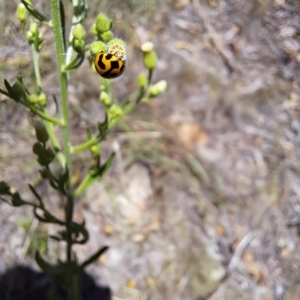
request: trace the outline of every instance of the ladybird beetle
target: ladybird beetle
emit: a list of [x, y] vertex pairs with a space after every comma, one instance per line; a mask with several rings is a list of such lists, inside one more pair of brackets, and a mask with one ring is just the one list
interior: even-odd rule
[[116, 56], [113, 55], [108, 53], [100, 52], [100, 53], [96, 55], [96, 57], [94, 61], [94, 63], [96, 70], [99, 74], [101, 76], [108, 79], [113, 78], [119, 77], [123, 72], [125, 67], [124, 62]]

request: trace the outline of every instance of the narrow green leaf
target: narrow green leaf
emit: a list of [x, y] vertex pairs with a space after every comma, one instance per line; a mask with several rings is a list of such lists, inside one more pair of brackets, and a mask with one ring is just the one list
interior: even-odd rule
[[82, 263], [81, 268], [82, 269], [83, 269], [90, 264], [97, 260], [102, 254], [106, 252], [109, 248], [108, 246], [103, 246], [105, 247], [100, 248], [97, 252], [84, 262]]
[[112, 163], [115, 156], [115, 153], [113, 152], [105, 163], [105, 164], [102, 165], [99, 171], [99, 174], [96, 175], [101, 176], [110, 168]]
[[108, 131], [108, 125], [109, 127], [108, 121], [108, 117], [106, 113], [105, 118], [105, 119], [102, 123], [98, 123], [98, 130], [99, 132], [98, 137], [101, 142], [105, 137]]
[[29, 4], [27, 1], [23, 0], [20, 1], [25, 5], [25, 6], [30, 13], [37, 19], [41, 22], [45, 24], [46, 25], [50, 26], [50, 21], [42, 14], [35, 9], [33, 5]]
[[17, 102], [19, 102], [19, 100], [12, 87], [5, 78], [4, 83], [6, 88], [8, 92], [9, 97]]
[[84, 52], [81, 52], [77, 54], [77, 55], [68, 65], [63, 68], [63, 72], [69, 72], [76, 69], [81, 65], [84, 60]]

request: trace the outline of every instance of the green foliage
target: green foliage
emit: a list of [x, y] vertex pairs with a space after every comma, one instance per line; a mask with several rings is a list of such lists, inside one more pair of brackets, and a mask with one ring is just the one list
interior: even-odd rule
[[[3, 181], [0, 182], [0, 200], [15, 207], [26, 205], [32, 207], [34, 216], [42, 223], [59, 225], [59, 230], [53, 235], [49, 237], [58, 242], [63, 242], [66, 246], [66, 260], [58, 260], [56, 264], [50, 264], [40, 254], [45, 254], [48, 236], [38, 228], [31, 237], [31, 242], [28, 248], [28, 252], [36, 252], [35, 257], [38, 264], [43, 271], [55, 278], [68, 292], [68, 299], [75, 300], [80, 300], [80, 282], [82, 273], [85, 267], [94, 262], [107, 250], [107, 246], [102, 247], [83, 262], [78, 262], [72, 248], [74, 244], [85, 244], [90, 237], [84, 222], [80, 223], [73, 221], [73, 215], [75, 198], [81, 195], [94, 182], [101, 179], [110, 168], [113, 162], [115, 154], [113, 153], [104, 161], [101, 155], [101, 144], [110, 129], [116, 125], [120, 119], [129, 113], [142, 101], [146, 102], [164, 92], [167, 86], [164, 80], [152, 85], [152, 77], [157, 61], [157, 57], [153, 46], [150, 42], [140, 48], [144, 53], [144, 63], [149, 76], [139, 74], [137, 92], [124, 101], [116, 101], [112, 95], [111, 81], [101, 77], [99, 81], [100, 90], [99, 98], [105, 109], [105, 119], [99, 122], [97, 131], [93, 132], [87, 128], [87, 141], [77, 146], [71, 145], [71, 140], [68, 92], [68, 80], [73, 70], [78, 69], [84, 60], [88, 50], [93, 60], [101, 51], [113, 55], [107, 55], [108, 59], [113, 56], [124, 67], [126, 60], [126, 43], [120, 39], [114, 37], [112, 30], [113, 23], [105, 14], [101, 13], [97, 16], [91, 30], [95, 37], [95, 41], [89, 45], [85, 45], [85, 29], [82, 24], [87, 15], [87, 6], [85, 1], [71, 1], [73, 5], [73, 15], [69, 35], [65, 34], [66, 22], [63, 2], [59, 0], [50, 0], [51, 20], [39, 12], [29, 0], [21, 0], [16, 13], [16, 17], [22, 24], [24, 37], [28, 42], [32, 50], [35, 83], [35, 87], [27, 86], [23, 81], [20, 75], [11, 83], [4, 79], [4, 86], [0, 92], [17, 103], [28, 108], [35, 117], [33, 124], [36, 135], [36, 142], [31, 146], [40, 166], [40, 174], [42, 179], [48, 181], [50, 185], [65, 201], [64, 211], [65, 215], [62, 220], [46, 207], [44, 196], [40, 195], [33, 185], [28, 186], [34, 198], [31, 202], [22, 198], [19, 192]], [[40, 72], [39, 55], [43, 38], [40, 29], [41, 24], [48, 26], [53, 32], [54, 37], [60, 87], [60, 100], [53, 96], [56, 106], [61, 106], [61, 112], [57, 111], [54, 115], [50, 115], [47, 109], [48, 98], [43, 89], [43, 84]], [[77, 187], [71, 184], [72, 171], [72, 157], [75, 153], [90, 150], [91, 157], [89, 170]], [[31, 219], [27, 217], [17, 223], [29, 233], [31, 226]], [[61, 146], [53, 126], [58, 126], [63, 138]], [[104, 67], [109, 69], [109, 60]], [[90, 76], [95, 76], [91, 71]], [[122, 74], [123, 70], [118, 75]]]

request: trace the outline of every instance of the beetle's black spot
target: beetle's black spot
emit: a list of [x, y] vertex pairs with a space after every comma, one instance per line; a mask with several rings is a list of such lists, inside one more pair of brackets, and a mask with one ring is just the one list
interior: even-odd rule
[[119, 62], [117, 61], [112, 61], [110, 62], [111, 66], [110, 69], [103, 74], [103, 77], [113, 77], [110, 75], [113, 70], [115, 69], [119, 69]]
[[109, 60], [111, 59], [113, 55], [111, 54], [106, 54], [106, 59]]
[[103, 62], [103, 56], [105, 55], [101, 54], [99, 57], [98, 62], [97, 63], [100, 69], [105, 70], [105, 64]]

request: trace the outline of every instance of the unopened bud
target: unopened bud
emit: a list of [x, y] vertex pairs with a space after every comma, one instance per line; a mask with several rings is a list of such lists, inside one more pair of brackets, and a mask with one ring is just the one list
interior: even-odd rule
[[148, 80], [146, 76], [145, 75], [141, 73], [141, 74], [138, 75], [137, 82], [139, 87], [143, 87], [147, 85]]
[[48, 141], [49, 137], [47, 130], [43, 122], [39, 121], [38, 121], [34, 124], [37, 140], [42, 143], [46, 143]]
[[100, 34], [99, 37], [103, 42], [108, 42], [112, 40], [113, 39], [113, 35], [112, 31], [108, 30], [110, 31], [107, 31], [103, 33]]
[[30, 28], [30, 32], [34, 35], [38, 32], [38, 27], [37, 22], [36, 24], [35, 22], [31, 24]]
[[28, 99], [31, 104], [35, 104], [39, 102], [39, 99], [37, 94], [33, 94], [29, 95]]
[[83, 39], [85, 36], [85, 30], [83, 26], [79, 23], [80, 24], [77, 24], [74, 28], [72, 32], [74, 38], [77, 39]]
[[13, 84], [12, 88], [14, 92], [15, 95], [19, 98], [20, 98], [24, 95], [25, 91], [25, 87], [24, 87], [23, 83], [18, 80]]
[[112, 26], [112, 21], [104, 14], [102, 13], [98, 15], [96, 19], [96, 29], [99, 35], [100, 34], [110, 30]]
[[109, 95], [104, 91], [103, 90], [100, 94], [100, 97], [99, 98], [102, 103], [106, 106], [108, 106], [112, 103], [111, 102]]
[[121, 116], [123, 112], [121, 107], [114, 104], [114, 106], [113, 104], [109, 111], [109, 119], [112, 120], [110, 119], [115, 119]]
[[106, 44], [100, 41], [95, 41], [97, 42], [93, 42], [90, 46], [90, 52], [91, 56], [95, 57], [98, 53], [103, 52], [107, 52], [107, 48], [108, 48]]
[[74, 50], [78, 52], [83, 52], [84, 50], [85, 43], [83, 39], [79, 39], [75, 38], [73, 40], [72, 46], [73, 45]]
[[157, 63], [157, 57], [155, 52], [153, 51], [149, 52], [145, 52], [144, 55], [144, 64], [146, 68], [151, 70], [154, 69]]
[[154, 85], [150, 87], [149, 92], [149, 96], [152, 97], [152, 98], [157, 96], [161, 94], [166, 91], [167, 86], [167, 82], [164, 80], [162, 80], [158, 82]]
[[45, 106], [47, 102], [47, 97], [45, 93], [40, 93], [38, 97], [38, 101], [40, 105]]
[[91, 27], [90, 29], [90, 33], [95, 36], [99, 35], [98, 34], [96, 27], [96, 26], [95, 22]]
[[28, 14], [27, 10], [24, 4], [22, 3], [20, 3], [17, 8], [16, 15], [17, 19], [22, 22], [26, 21]]

